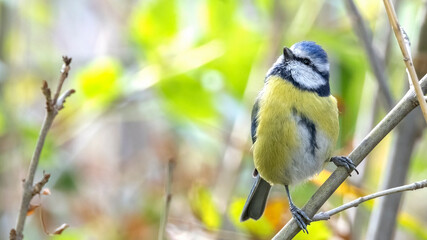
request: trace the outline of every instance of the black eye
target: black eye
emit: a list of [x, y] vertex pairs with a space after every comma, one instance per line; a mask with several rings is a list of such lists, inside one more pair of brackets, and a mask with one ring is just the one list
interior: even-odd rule
[[306, 65], [310, 65], [311, 63], [311, 61], [309, 59], [305, 58], [301, 61]]

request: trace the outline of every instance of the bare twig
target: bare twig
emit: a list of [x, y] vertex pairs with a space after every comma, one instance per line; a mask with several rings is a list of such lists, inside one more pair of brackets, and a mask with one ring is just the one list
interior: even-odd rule
[[[417, 100], [413, 89], [410, 89], [400, 101], [382, 120], [354, 150], [348, 156], [357, 166], [389, 132], [410, 112], [420, 103]], [[309, 217], [313, 217], [314, 215], [327, 200], [345, 180], [348, 176], [347, 170], [339, 168], [332, 173], [332, 174], [320, 187], [302, 209], [304, 210]], [[301, 230], [292, 218], [280, 231], [273, 239], [291, 239]], [[424, 90], [427, 88], [427, 74], [421, 80], [420, 84]]]
[[51, 175], [47, 173], [44, 173], [44, 175], [43, 179], [34, 185], [33, 189], [32, 196], [39, 194], [43, 187], [48, 181]]
[[55, 106], [58, 111], [64, 108], [64, 104], [66, 99], [71, 95], [76, 92], [75, 91], [74, 89], [69, 89], [58, 98], [56, 103]]
[[56, 104], [62, 88], [62, 86], [65, 80], [68, 76], [70, 70], [70, 66], [72, 59], [66, 56], [63, 56], [62, 58], [64, 63], [61, 69], [61, 73], [58, 86], [53, 99], [53, 104]]
[[353, 207], [356, 207], [362, 203], [366, 201], [370, 200], [387, 195], [412, 190], [416, 190], [422, 188], [427, 187], [427, 180], [424, 180], [410, 184], [402, 186], [389, 189], [372, 194], [362, 197], [361, 197], [350, 202], [333, 209], [326, 212], [320, 212], [314, 216], [312, 220], [315, 221], [328, 220], [332, 216], [338, 213]]
[[376, 50], [373, 45], [372, 40], [372, 33], [368, 27], [366, 26], [365, 22], [355, 4], [353, 0], [347, 0], [346, 3], [348, 11], [353, 21], [353, 25], [357, 32], [359, 37], [362, 41], [372, 69], [376, 77], [378, 84], [380, 87], [379, 89], [383, 96], [384, 97], [386, 109], [389, 110], [394, 106], [394, 101], [387, 81], [387, 77], [385, 71], [385, 65], [383, 59], [379, 57]]
[[35, 194], [39, 193], [42, 188], [47, 182], [50, 176], [49, 174], [44, 174], [44, 178], [33, 187], [34, 178], [44, 143], [48, 132], [58, 111], [62, 108], [66, 97], [68, 97], [75, 90], [68, 90], [65, 94], [64, 98], [59, 102], [57, 102], [63, 83], [67, 77], [70, 69], [71, 58], [63, 57], [64, 64], [62, 68], [58, 88], [52, 101], [51, 92], [46, 81], [43, 82], [42, 89], [42, 93], [44, 94], [46, 101], [46, 113], [35, 149], [30, 164], [26, 179], [24, 180], [23, 189], [23, 195], [16, 225], [16, 228], [10, 231], [10, 240], [23, 240], [23, 231], [25, 222], [31, 199], [32, 199]]
[[168, 163], [167, 179], [166, 184], [166, 191], [165, 208], [162, 216], [161, 219], [159, 231], [158, 240], [164, 240], [166, 235], [166, 228], [168, 220], [168, 217], [172, 195], [171, 187], [172, 185], [173, 171], [176, 163], [174, 159], [170, 159]]
[[51, 90], [50, 89], [46, 81], [43, 81], [42, 90], [42, 92], [46, 99], [46, 108], [47, 112], [49, 112], [53, 111], [52, 104]]
[[13, 228], [10, 232], [9, 239], [12, 240], [16, 240], [17, 236], [16, 230], [14, 229]]
[[410, 44], [409, 39], [403, 28], [401, 27], [399, 23], [395, 12], [394, 7], [390, 0], [383, 0], [388, 17], [391, 25], [394, 32], [402, 53], [404, 62], [410, 79], [413, 86], [423, 114], [424, 118], [427, 123], [427, 103], [423, 99], [424, 95], [420, 85], [419, 80], [414, 67], [412, 57], [410, 53]]

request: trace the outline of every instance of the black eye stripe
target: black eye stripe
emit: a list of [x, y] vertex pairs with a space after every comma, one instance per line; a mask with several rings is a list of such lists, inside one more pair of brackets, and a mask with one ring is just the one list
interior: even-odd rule
[[[314, 70], [312, 71], [314, 71], [323, 76], [329, 73], [322, 72], [317, 68], [309, 58], [300, 57], [296, 57], [296, 55], [294, 58], [295, 60], [300, 62], [308, 66]], [[308, 64], [304, 61], [308, 61], [309, 62]]]
[[295, 57], [295, 61], [296, 60], [306, 65], [313, 65], [311, 60], [308, 58], [299, 57]]

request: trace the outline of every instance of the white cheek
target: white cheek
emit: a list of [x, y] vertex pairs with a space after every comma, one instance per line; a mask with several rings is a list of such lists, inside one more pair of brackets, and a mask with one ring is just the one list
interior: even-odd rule
[[294, 80], [295, 81], [305, 88], [310, 89], [315, 89], [321, 87], [321, 86], [326, 84], [325, 80], [318, 73], [313, 71], [310, 67], [298, 62], [293, 62], [288, 65], [288, 66], [291, 72], [292, 76]]

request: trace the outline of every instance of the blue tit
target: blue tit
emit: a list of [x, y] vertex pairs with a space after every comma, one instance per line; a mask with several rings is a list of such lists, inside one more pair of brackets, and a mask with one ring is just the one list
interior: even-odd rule
[[252, 119], [251, 132], [253, 144], [252, 148], [255, 168], [254, 175], [256, 179], [245, 205], [241, 217], [241, 222], [251, 218], [257, 220], [262, 216], [272, 184], [280, 184], [285, 186], [291, 212], [293, 217], [301, 229], [308, 233], [307, 226], [312, 221], [305, 212], [295, 206], [292, 201], [288, 186], [305, 180], [320, 172], [329, 160], [338, 166], [345, 167], [349, 173], [354, 170], [358, 173], [353, 162], [347, 157], [331, 157], [339, 134], [339, 125], [337, 101], [330, 93], [329, 76], [329, 64], [326, 52], [314, 42], [308, 41], [303, 41], [295, 44], [289, 48], [285, 47], [282, 54], [268, 71], [265, 80], [265, 84], [258, 96], [252, 110]]

